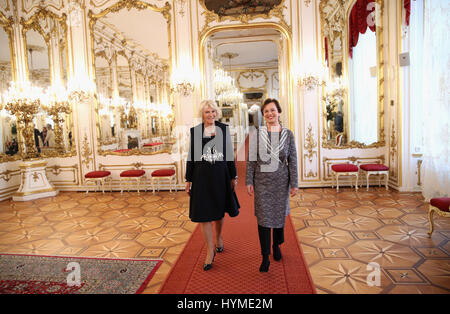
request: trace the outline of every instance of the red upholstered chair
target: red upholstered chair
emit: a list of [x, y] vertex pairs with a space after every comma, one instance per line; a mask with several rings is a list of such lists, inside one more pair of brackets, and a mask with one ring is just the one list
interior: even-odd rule
[[434, 198], [430, 200], [429, 210], [428, 214], [430, 225], [430, 230], [428, 233], [429, 237], [431, 237], [434, 228], [433, 221], [433, 215], [435, 211], [438, 215], [445, 217], [450, 217], [450, 209], [449, 211], [450, 203], [450, 198], [446, 197], [442, 197], [444, 198]]
[[[137, 187], [137, 191], [139, 195], [140, 193], [139, 189], [141, 181], [145, 182], [147, 179], [145, 175], [145, 171], [140, 169], [134, 169], [132, 170], [126, 170], [121, 172], [120, 174], [120, 178], [121, 194], [123, 194], [123, 187], [122, 183], [125, 182], [123, 181], [128, 182], [128, 187], [134, 183], [132, 182], [135, 182]], [[145, 190], [147, 191], [147, 186]], [[128, 191], [130, 190], [129, 188]]]
[[[90, 183], [94, 183], [94, 185], [98, 187], [101, 186], [103, 194], [104, 194], [104, 186], [106, 182], [109, 182], [111, 193], [112, 191], [112, 183], [111, 172], [109, 171], [92, 171], [85, 174], [85, 182], [86, 186]], [[86, 195], [88, 195], [89, 190], [88, 186], [86, 190]]]
[[155, 192], [155, 188], [154, 181], [156, 180], [158, 184], [158, 193], [160, 189], [160, 181], [161, 179], [165, 179], [169, 180], [169, 184], [170, 192], [172, 192], [172, 184], [175, 190], [176, 178], [176, 173], [175, 169], [159, 169], [154, 171], [151, 174], [151, 180], [153, 191], [153, 195]]
[[[367, 192], [369, 189], [369, 176], [372, 175], [379, 175], [379, 185], [381, 188], [381, 178], [384, 174], [385, 178], [385, 187], [387, 191], [388, 189], [389, 169], [390, 168], [382, 164], [361, 164], [360, 167], [362, 173], [365, 173], [366, 179], [366, 186]], [[362, 186], [362, 181], [361, 183], [361, 188]]]
[[[359, 168], [355, 165], [351, 164], [347, 163], [349, 164], [335, 164], [331, 166], [333, 176], [333, 180], [332, 187], [334, 187], [334, 182], [336, 182], [337, 191], [339, 191], [339, 176], [355, 176], [356, 178], [355, 187], [355, 191], [359, 190], [358, 189], [358, 176]], [[353, 186], [352, 181], [351, 179], [351, 186]]]

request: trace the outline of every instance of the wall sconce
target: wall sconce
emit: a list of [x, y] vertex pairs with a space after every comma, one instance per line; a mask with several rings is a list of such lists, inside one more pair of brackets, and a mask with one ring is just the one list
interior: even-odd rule
[[68, 81], [67, 87], [69, 98], [70, 100], [78, 102], [83, 102], [88, 100], [94, 93], [96, 89], [96, 84], [88, 78], [73, 78]]
[[192, 76], [192, 70], [190, 74], [186, 71], [175, 69], [173, 72], [171, 79], [171, 84], [172, 86], [171, 91], [175, 93], [177, 93], [185, 97], [186, 97], [190, 96], [193, 92], [195, 88], [193, 83], [192, 83], [190, 79]]
[[189, 82], [183, 81], [184, 82], [179, 82], [171, 89], [173, 93], [174, 92], [177, 93], [185, 97], [187, 97], [191, 95], [194, 90], [194, 86]]
[[310, 91], [317, 87], [326, 85], [326, 81], [328, 77], [328, 68], [318, 64], [314, 64], [307, 66], [302, 70], [298, 76], [297, 83], [308, 91]]
[[325, 82], [316, 76], [312, 75], [308, 75], [308, 76], [302, 78], [302, 77], [298, 79], [298, 85], [303, 86], [307, 91], [311, 91], [312, 90], [316, 87], [325, 85]]

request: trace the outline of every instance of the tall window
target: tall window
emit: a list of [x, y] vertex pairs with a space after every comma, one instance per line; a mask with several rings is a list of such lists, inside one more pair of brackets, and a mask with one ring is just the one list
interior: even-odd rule
[[372, 144], [378, 140], [378, 125], [377, 102], [377, 58], [376, 54], [377, 50], [376, 37], [376, 33], [368, 29], [364, 34], [360, 34], [357, 45], [353, 49], [353, 58], [349, 59], [350, 81], [350, 116], [351, 120], [350, 127], [350, 139], [366, 144]]

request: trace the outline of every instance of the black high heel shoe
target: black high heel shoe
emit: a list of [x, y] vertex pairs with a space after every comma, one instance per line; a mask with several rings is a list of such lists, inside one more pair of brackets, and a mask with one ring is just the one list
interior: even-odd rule
[[217, 253], [222, 253], [224, 249], [224, 246], [220, 247], [217, 247], [215, 248]]
[[212, 264], [214, 260], [216, 253], [215, 251], [213, 257], [213, 258], [210, 264], [204, 264], [204, 268], [203, 266], [204, 271], [207, 271], [211, 269], [212, 268]]

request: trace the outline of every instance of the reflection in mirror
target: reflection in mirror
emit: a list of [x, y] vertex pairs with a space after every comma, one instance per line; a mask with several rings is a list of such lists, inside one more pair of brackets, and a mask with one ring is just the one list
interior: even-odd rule
[[[169, 60], [171, 59], [170, 52], [170, 4], [166, 3], [164, 7], [157, 7], [143, 3], [135, 9], [133, 1], [130, 8], [111, 11], [107, 9], [96, 15], [90, 12], [93, 48], [96, 57], [95, 62], [97, 93], [97, 124], [100, 147], [99, 152], [103, 154], [150, 154], [162, 152], [170, 152], [173, 141], [171, 137], [172, 133], [174, 118], [172, 101], [168, 86], [170, 74]], [[152, 33], [136, 31], [144, 27]]]
[[245, 140], [248, 126], [260, 127], [266, 125], [259, 108], [266, 98], [274, 98], [278, 99], [282, 108], [281, 121], [283, 125], [289, 125], [289, 113], [286, 89], [280, 89], [279, 78], [287, 68], [285, 56], [282, 47], [286, 47], [287, 43], [283, 33], [275, 28], [243, 28], [218, 30], [205, 39], [204, 47], [206, 62], [204, 74], [206, 78], [207, 86], [209, 97], [214, 97], [223, 115], [218, 120], [229, 125], [232, 138], [235, 143], [240, 143]]
[[27, 57], [28, 66], [29, 74], [29, 79], [33, 86], [37, 86], [44, 89], [51, 85], [50, 79], [49, 54], [48, 47], [42, 35], [34, 30], [28, 30], [26, 33]]
[[379, 70], [383, 63], [382, 34], [382, 15], [377, 20], [374, 7], [382, 11], [383, 1], [377, 1], [377, 5], [372, 4], [367, 7], [367, 1], [363, 0], [342, 1], [336, 0], [321, 0], [319, 5], [322, 28], [322, 43], [324, 59], [324, 65], [328, 67], [330, 75], [323, 97], [323, 115], [324, 119], [323, 146], [340, 148], [353, 147], [378, 147], [384, 145], [383, 98], [383, 71]]
[[111, 100], [113, 95], [112, 86], [112, 81], [110, 65], [104, 57], [96, 56], [95, 59], [95, 72], [98, 103], [99, 127], [99, 132], [103, 141], [100, 145], [109, 145], [114, 144], [118, 141], [115, 130], [115, 112], [113, 104]]
[[[18, 145], [17, 130], [16, 117], [4, 109], [6, 104], [3, 103], [3, 98], [2, 96], [0, 115], [0, 151], [1, 155], [5, 154], [9, 156], [17, 155], [19, 149]], [[12, 74], [11, 55], [9, 37], [5, 30], [0, 26], [0, 45], [3, 49], [0, 49], [0, 95], [2, 95], [8, 90], [9, 84], [12, 80]]]
[[75, 153], [72, 140], [73, 126], [71, 107], [65, 87], [67, 78], [66, 30], [65, 23], [65, 18], [59, 18], [48, 12], [41, 10], [24, 23], [24, 33], [27, 55], [28, 77], [31, 84], [40, 88], [46, 93], [41, 96], [41, 107], [33, 121], [35, 129], [34, 135], [37, 151], [43, 156], [63, 156], [68, 153]]

